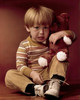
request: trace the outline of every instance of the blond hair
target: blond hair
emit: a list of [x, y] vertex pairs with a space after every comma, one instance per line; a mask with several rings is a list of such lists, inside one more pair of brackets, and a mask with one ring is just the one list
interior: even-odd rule
[[39, 6], [37, 7], [32, 7], [28, 9], [24, 17], [24, 21], [26, 26], [29, 27], [31, 27], [35, 24], [46, 24], [51, 25], [53, 18], [54, 11], [51, 9], [43, 6]]

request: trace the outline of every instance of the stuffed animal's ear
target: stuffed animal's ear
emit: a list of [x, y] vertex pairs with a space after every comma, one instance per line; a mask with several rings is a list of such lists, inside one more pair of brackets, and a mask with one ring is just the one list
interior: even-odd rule
[[69, 17], [68, 13], [61, 13], [60, 15], [56, 16], [56, 19], [58, 27], [58, 31], [63, 30], [68, 30], [69, 28]]
[[67, 13], [62, 13], [60, 14], [55, 16], [55, 21], [54, 21], [52, 26], [51, 29], [51, 33], [52, 33], [63, 30], [68, 30], [69, 28], [69, 14]]
[[65, 22], [69, 22], [69, 18], [70, 18], [68, 13], [62, 13], [56, 17], [59, 19], [56, 19], [62, 23], [65, 21]]

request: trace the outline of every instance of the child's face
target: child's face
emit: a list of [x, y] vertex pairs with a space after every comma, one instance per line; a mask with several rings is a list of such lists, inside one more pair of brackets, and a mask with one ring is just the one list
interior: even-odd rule
[[27, 28], [26, 28], [29, 33], [30, 31], [30, 34], [32, 38], [32, 40], [39, 42], [43, 42], [48, 38], [49, 34], [49, 25], [34, 25], [33, 27]]

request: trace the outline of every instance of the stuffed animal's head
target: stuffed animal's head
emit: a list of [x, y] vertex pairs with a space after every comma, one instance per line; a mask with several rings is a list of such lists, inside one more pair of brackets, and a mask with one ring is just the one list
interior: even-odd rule
[[68, 13], [62, 13], [60, 14], [55, 17], [55, 21], [54, 21], [52, 26], [51, 29], [51, 33], [52, 33], [63, 30], [68, 30], [69, 28], [69, 17]]

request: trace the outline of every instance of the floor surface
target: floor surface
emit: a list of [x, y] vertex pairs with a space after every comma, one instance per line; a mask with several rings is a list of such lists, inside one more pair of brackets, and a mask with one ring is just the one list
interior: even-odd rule
[[[15, 91], [7, 88], [4, 84], [5, 83], [0, 84], [0, 100], [48, 100], [42, 97], [30, 96], [26, 96], [25, 94], [18, 92]], [[80, 100], [80, 84], [73, 84], [68, 86], [66, 85], [62, 86], [61, 89], [60, 94], [60, 98], [57, 100]], [[51, 100], [56, 100], [57, 99], [53, 99]], [[48, 99], [50, 100], [52, 99]]]

